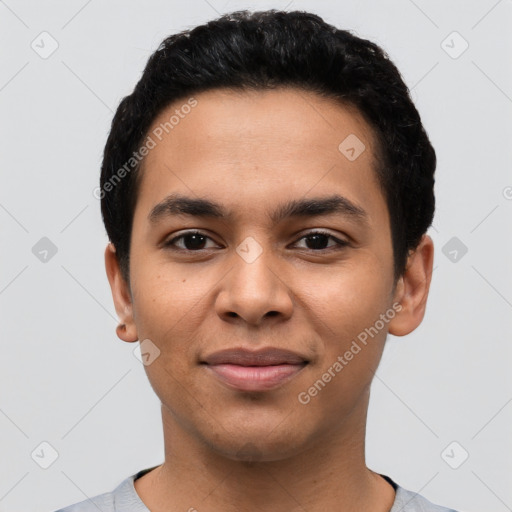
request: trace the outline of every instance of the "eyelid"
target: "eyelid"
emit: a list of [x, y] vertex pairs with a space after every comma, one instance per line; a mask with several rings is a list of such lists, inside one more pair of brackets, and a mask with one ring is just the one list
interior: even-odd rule
[[328, 247], [324, 249], [320, 249], [316, 250], [312, 249], [305, 249], [313, 252], [318, 252], [327, 251], [331, 250], [345, 247], [349, 245], [349, 241], [339, 238], [330, 232], [321, 228], [314, 228], [302, 234], [297, 240], [295, 244], [303, 239], [313, 235], [320, 234], [332, 239], [336, 242], [336, 246]]
[[[318, 234], [331, 238], [336, 242], [336, 246], [333, 246], [322, 249], [314, 249], [302, 248], [306, 250], [317, 253], [344, 248], [351, 244], [347, 241], [339, 238], [330, 232], [320, 228], [313, 228], [309, 230], [311, 231], [303, 232], [293, 244], [296, 244], [305, 238]], [[180, 251], [192, 253], [198, 253], [208, 249], [189, 250], [176, 247], [173, 244], [177, 241], [188, 235], [193, 235], [195, 234], [200, 235], [210, 240], [214, 240], [210, 236], [201, 230], [191, 229], [192, 230], [187, 230], [177, 235], [172, 237], [169, 241], [165, 241], [163, 245], [165, 247]]]
[[171, 248], [179, 251], [192, 252], [196, 252], [198, 253], [206, 249], [200, 249], [195, 251], [179, 248], [173, 245], [176, 241], [185, 237], [186, 236], [194, 235], [194, 234], [202, 236], [210, 240], [214, 241], [212, 237], [206, 233], [200, 230], [196, 229], [191, 229], [182, 232], [179, 234], [174, 236], [169, 240], [164, 241], [162, 245], [167, 248]]

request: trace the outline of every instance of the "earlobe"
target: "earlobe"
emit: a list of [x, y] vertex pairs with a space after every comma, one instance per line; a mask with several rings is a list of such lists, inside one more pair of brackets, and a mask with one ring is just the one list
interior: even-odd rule
[[434, 251], [432, 238], [425, 234], [420, 241], [416, 249], [410, 253], [407, 262], [406, 270], [397, 283], [394, 299], [394, 301], [401, 303], [401, 309], [389, 324], [389, 333], [396, 336], [403, 336], [408, 334], [419, 326], [424, 317], [431, 280], [433, 267], [433, 255]]
[[105, 266], [108, 280], [110, 285], [115, 308], [121, 322], [116, 329], [117, 336], [122, 340], [128, 342], [138, 341], [138, 336], [134, 320], [132, 300], [129, 286], [126, 282], [122, 275], [116, 253], [115, 246], [110, 242], [105, 249]]

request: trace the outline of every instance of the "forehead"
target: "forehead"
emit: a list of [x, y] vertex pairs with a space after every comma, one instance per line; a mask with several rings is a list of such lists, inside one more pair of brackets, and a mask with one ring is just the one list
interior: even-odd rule
[[175, 102], [160, 113], [153, 123], [148, 133], [155, 143], [143, 163], [136, 211], [142, 207], [146, 212], [170, 193], [179, 192], [202, 197], [210, 196], [219, 202], [242, 205], [245, 210], [250, 210], [251, 206], [271, 202], [278, 196], [292, 198], [314, 192], [315, 196], [336, 190], [357, 203], [370, 203], [370, 215], [382, 215], [383, 200], [375, 173], [376, 140], [372, 130], [355, 108], [304, 90], [292, 88], [280, 88], [272, 90], [235, 91], [223, 89], [208, 91]]
[[[150, 133], [156, 133], [156, 143], [163, 141], [171, 146], [179, 146], [182, 153], [192, 148], [200, 152], [194, 154], [198, 157], [205, 152], [211, 157], [223, 156], [230, 158], [241, 156], [248, 150], [259, 151], [260, 158], [277, 158], [276, 152], [268, 155], [267, 151], [276, 147], [286, 151], [291, 150], [297, 155], [308, 155], [312, 149], [327, 150], [329, 154], [339, 156], [339, 145], [348, 135], [355, 135], [365, 142], [367, 151], [365, 156], [368, 160], [374, 151], [374, 138], [372, 130], [355, 107], [297, 88], [281, 87], [273, 90], [240, 90], [218, 89], [207, 91], [194, 96], [195, 107], [189, 107], [190, 98], [184, 98], [167, 107], [153, 122]], [[216, 142], [215, 146], [206, 146], [212, 140]]]

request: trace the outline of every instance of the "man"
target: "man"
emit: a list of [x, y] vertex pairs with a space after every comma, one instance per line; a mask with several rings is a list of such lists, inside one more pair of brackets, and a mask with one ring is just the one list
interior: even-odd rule
[[147, 376], [161, 403], [165, 448], [165, 462], [128, 477], [113, 491], [67, 508], [63, 511], [223, 511], [369, 511], [376, 512], [447, 511], [365, 466], [365, 431], [370, 385], [382, 355], [387, 333], [402, 337], [415, 329], [423, 320], [432, 272], [433, 244], [426, 232], [433, 219], [435, 154], [399, 73], [379, 46], [328, 25], [316, 15], [302, 12], [242, 11], [167, 38], [153, 55], [133, 93], [121, 101], [106, 145], [98, 194], [110, 242], [105, 253], [106, 269], [120, 323], [116, 334], [126, 342], [140, 341]]

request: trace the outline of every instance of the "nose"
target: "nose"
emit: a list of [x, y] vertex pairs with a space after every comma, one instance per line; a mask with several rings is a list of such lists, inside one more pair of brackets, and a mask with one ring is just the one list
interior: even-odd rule
[[280, 266], [272, 257], [270, 249], [265, 249], [255, 261], [250, 262], [246, 261], [237, 254], [233, 254], [233, 265], [222, 281], [221, 289], [217, 296], [215, 307], [217, 313], [224, 321], [233, 322], [243, 321], [254, 326], [259, 326], [265, 322], [279, 323], [290, 318], [293, 310], [293, 296], [285, 275]]

